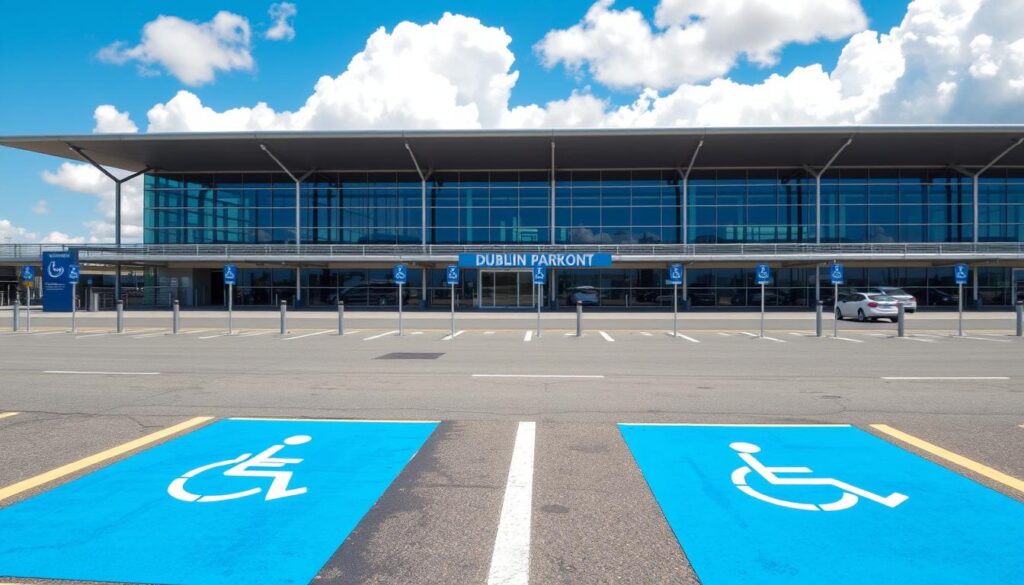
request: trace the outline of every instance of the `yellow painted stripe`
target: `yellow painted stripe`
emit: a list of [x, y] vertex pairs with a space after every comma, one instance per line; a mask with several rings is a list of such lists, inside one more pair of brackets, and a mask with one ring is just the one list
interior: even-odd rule
[[872, 428], [938, 457], [944, 459], [1020, 492], [1024, 493], [1024, 481], [945, 449], [916, 437], [903, 432], [884, 424], [871, 424]]
[[0, 489], [0, 501], [89, 467], [139, 448], [159, 440], [176, 434], [213, 419], [213, 417], [204, 416], [194, 418], [145, 436], [79, 460]]
[[14, 416], [20, 413], [16, 412], [0, 412], [0, 419], [1, 419]]

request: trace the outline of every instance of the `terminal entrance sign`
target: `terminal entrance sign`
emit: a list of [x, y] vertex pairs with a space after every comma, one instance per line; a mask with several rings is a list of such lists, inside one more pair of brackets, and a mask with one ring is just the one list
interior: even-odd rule
[[526, 269], [536, 266], [543, 266], [551, 268], [589, 268], [610, 267], [612, 263], [612, 255], [607, 253], [583, 253], [559, 252], [557, 253], [465, 253], [459, 254], [459, 266], [468, 268]]
[[309, 583], [437, 427], [437, 422], [368, 422], [228, 419], [213, 424], [119, 462], [0, 511], [0, 574], [18, 577], [137, 583]]
[[1024, 506], [1015, 500], [849, 425], [618, 425], [622, 435], [700, 581], [705, 585], [797, 585], [887, 583], [927, 585], [938, 583], [1018, 583], [1024, 567], [1018, 543], [1024, 542]]

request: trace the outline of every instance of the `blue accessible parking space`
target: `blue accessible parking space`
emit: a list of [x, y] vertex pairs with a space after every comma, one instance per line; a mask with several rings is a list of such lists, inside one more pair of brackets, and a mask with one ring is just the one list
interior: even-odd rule
[[1019, 583], [1024, 567], [1019, 543], [1024, 542], [1024, 507], [1017, 501], [851, 426], [692, 426], [620, 425], [620, 430], [671, 527], [704, 585], [758, 584], [862, 584]]
[[438, 424], [433, 422], [373, 422], [229, 419], [216, 423], [0, 511], [0, 575], [78, 580], [157, 583], [308, 583], [417, 452]]

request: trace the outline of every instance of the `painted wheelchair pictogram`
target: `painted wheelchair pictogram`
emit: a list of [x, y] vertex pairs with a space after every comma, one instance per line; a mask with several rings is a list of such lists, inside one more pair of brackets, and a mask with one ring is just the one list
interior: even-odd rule
[[256, 495], [263, 491], [262, 486], [225, 494], [197, 494], [186, 490], [186, 483], [192, 478], [216, 468], [227, 467], [222, 474], [227, 477], [273, 478], [263, 498], [267, 501], [301, 495], [307, 493], [307, 487], [289, 488], [293, 472], [281, 469], [287, 465], [296, 465], [304, 461], [300, 458], [279, 458], [274, 456], [286, 446], [300, 445], [313, 440], [309, 435], [295, 435], [285, 439], [282, 444], [273, 445], [255, 456], [250, 453], [245, 453], [233, 459], [215, 462], [195, 468], [172, 481], [167, 488], [168, 495], [185, 502], [210, 503], [238, 499]]
[[[796, 510], [833, 512], [849, 509], [856, 505], [861, 498], [867, 499], [890, 508], [895, 508], [907, 500], [908, 496], [896, 492], [884, 497], [833, 478], [817, 477], [781, 477], [777, 474], [810, 474], [814, 471], [807, 467], [776, 467], [763, 465], [754, 455], [762, 450], [758, 445], [744, 442], [734, 442], [729, 445], [746, 465], [734, 470], [731, 475], [732, 481], [740, 491], [759, 500], [775, 505]], [[747, 476], [751, 471], [755, 472], [770, 484], [780, 486], [831, 486], [840, 490], [843, 494], [834, 502], [818, 503], [794, 502], [773, 497], [756, 490], [747, 483]]]

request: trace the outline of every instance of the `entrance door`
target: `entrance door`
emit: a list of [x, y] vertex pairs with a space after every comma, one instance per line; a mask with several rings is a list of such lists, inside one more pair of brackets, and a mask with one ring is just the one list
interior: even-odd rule
[[480, 271], [480, 306], [484, 308], [529, 308], [534, 306], [532, 271]]

